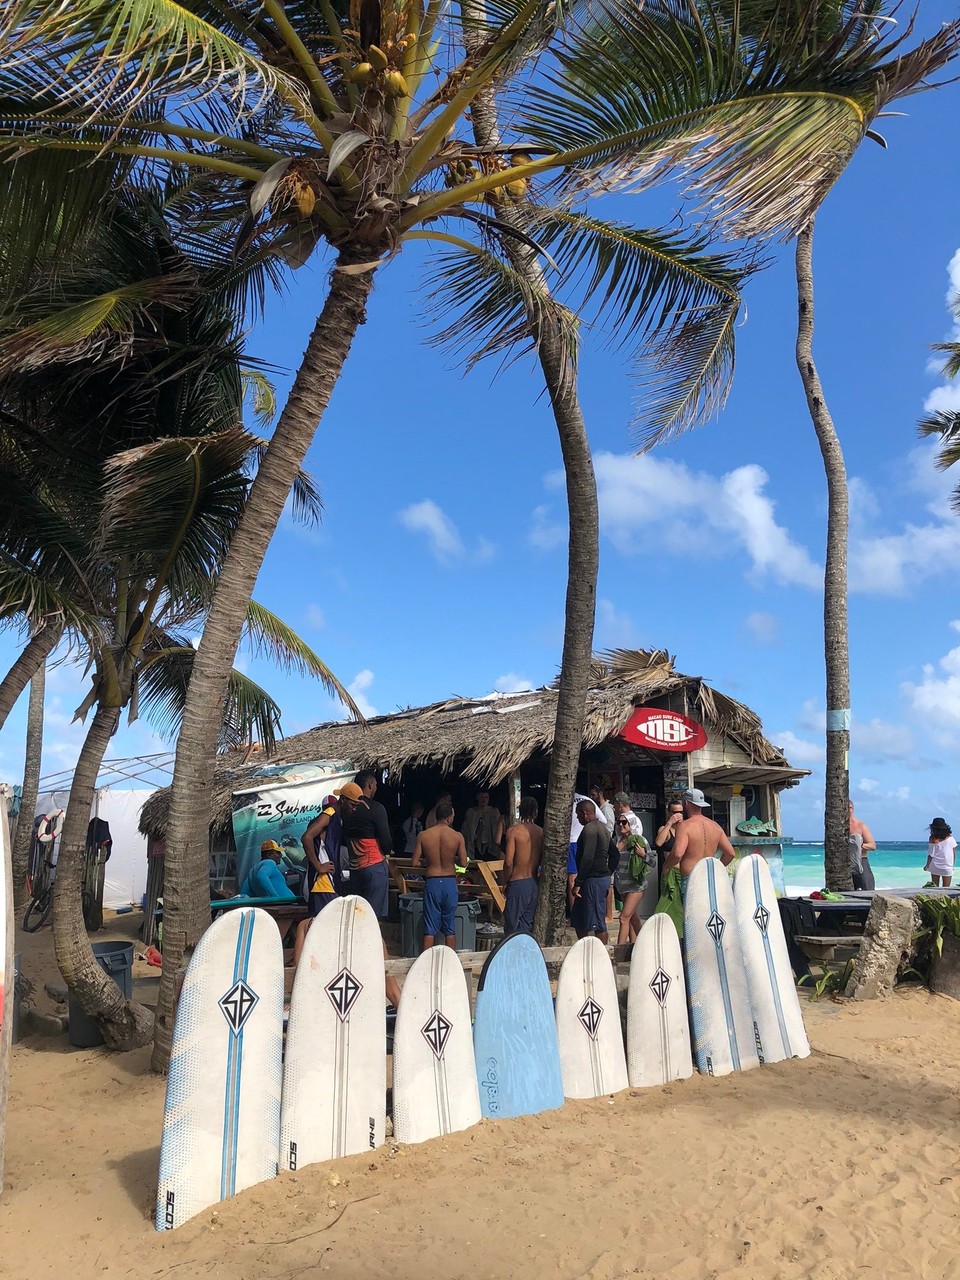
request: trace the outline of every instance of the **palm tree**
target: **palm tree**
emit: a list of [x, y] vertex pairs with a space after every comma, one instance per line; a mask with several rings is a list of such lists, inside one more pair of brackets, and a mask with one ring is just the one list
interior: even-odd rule
[[[249, 485], [248, 468], [265, 446], [239, 426], [245, 384], [236, 319], [225, 304], [223, 273], [184, 271], [189, 264], [171, 249], [153, 202], [137, 200], [120, 209], [86, 246], [89, 258], [106, 245], [112, 271], [130, 270], [134, 281], [99, 280], [100, 292], [90, 296], [89, 261], [80, 272], [61, 271], [18, 304], [18, 316], [30, 321], [0, 343], [0, 391], [22, 410], [0, 424], [5, 490], [13, 499], [0, 518], [4, 554], [0, 567], [0, 617], [28, 615], [38, 600], [52, 598], [73, 621], [93, 679], [77, 717], [94, 714], [75, 769], [61, 840], [54, 904], [54, 933], [58, 962], [69, 987], [113, 1047], [130, 1047], [150, 1037], [153, 1018], [129, 1002], [95, 965], [83, 926], [80, 889], [86, 829], [98, 770], [124, 707], [134, 718], [142, 707], [168, 730], [177, 728], [195, 652], [192, 640], [210, 603], [212, 582], [243, 509]], [[262, 689], [235, 670], [219, 717], [220, 741], [230, 746], [257, 736], [268, 748], [274, 744], [280, 710]], [[319, 678], [356, 713], [352, 701], [319, 658], [276, 616], [251, 601], [245, 624], [250, 638], [274, 657]], [[118, 296], [151, 304], [142, 333], [130, 310], [112, 305]], [[317, 509], [318, 498], [306, 476], [296, 487], [302, 507]], [[158, 233], [161, 263], [151, 263], [143, 239], [152, 226]], [[122, 261], [126, 232], [136, 229], [134, 259]], [[85, 449], [61, 455], [62, 443], [85, 439]], [[254, 380], [265, 412], [270, 408], [262, 380]], [[122, 439], [136, 447], [111, 453]], [[207, 434], [184, 435], [190, 425]]]
[[45, 691], [45, 665], [40, 663], [30, 680], [25, 746], [25, 757], [20, 814], [12, 849], [12, 862], [14, 906], [17, 913], [25, 905], [27, 898], [27, 876], [34, 835], [34, 816], [36, 811], [41, 771]]
[[[937, 456], [938, 469], [945, 470], [960, 461], [960, 410], [939, 410], [919, 421], [918, 428], [921, 437], [939, 436], [941, 448]], [[935, 343], [932, 349], [946, 356], [940, 376], [948, 380], [956, 379], [960, 374], [960, 342]], [[956, 322], [960, 325], [960, 294], [951, 301], [951, 308]], [[960, 512], [960, 485], [954, 492], [953, 505]]]
[[[851, 708], [847, 601], [848, 493], [843, 451], [813, 356], [814, 300], [813, 251], [814, 221], [812, 217], [797, 235], [795, 258], [798, 305], [796, 361], [824, 465], [828, 497], [824, 590], [824, 651], [826, 686], [826, 743], [824, 824], [825, 884], [834, 891], [852, 887], [849, 857], [849, 763]], [[910, 33], [883, 42], [879, 24], [889, 20], [881, 0], [822, 0], [815, 8], [816, 21], [805, 48], [799, 50], [788, 27], [779, 25], [781, 14], [761, 13], [763, 26], [759, 41], [771, 43], [781, 57], [809, 62], [809, 77], [845, 75], [852, 84], [865, 75], [876, 78], [883, 87], [873, 114], [902, 97], [929, 86], [930, 78], [957, 54], [957, 23], [944, 25], [938, 34], [904, 54], [903, 46]], [[885, 140], [869, 127], [864, 134], [885, 147]]]
[[[552, 204], [553, 249], [581, 270], [599, 303], [620, 265], [609, 239], [592, 235], [598, 221], [566, 218], [590, 193], [651, 186], [671, 167], [681, 166], [697, 199], [750, 235], [802, 225], [862, 134], [879, 92], [876, 82], [856, 92], [769, 75], [760, 59], [745, 65], [738, 40], [705, 3], [697, 23], [668, 2], [598, 11], [596, 21], [551, 44], [551, 70], [520, 75], [514, 143], [489, 151], [460, 135], [478, 93], [522, 63], [564, 11], [545, 0], [498, 0], [483, 42], [471, 57], [451, 57], [464, 27], [460, 13], [436, 0], [408, 0], [384, 10], [378, 0], [352, 0], [346, 17], [323, 0], [188, 0], [146, 0], [119, 8], [107, 0], [85, 0], [53, 8], [41, 0], [19, 0], [0, 29], [0, 85], [5, 101], [0, 147], [19, 159], [1, 171], [0, 240], [14, 243], [16, 267], [47, 234], [63, 253], [111, 188], [157, 174], [202, 175], [215, 195], [211, 218], [240, 220], [239, 241], [298, 265], [321, 243], [333, 250], [331, 284], [221, 573], [197, 655], [177, 752], [168, 844], [168, 870], [177, 887], [165, 932], [166, 959], [159, 1006], [157, 1065], [165, 1063], [176, 969], [206, 923], [206, 834], [217, 716], [255, 578], [288, 493], [364, 315], [377, 271], [412, 239], [439, 242], [449, 250], [439, 268], [448, 287], [472, 280], [473, 299], [497, 297], [503, 270], [479, 253], [474, 234], [502, 233], [504, 223], [482, 205], [506, 203], [542, 177]], [[649, 281], [663, 282], [649, 255], [624, 316], [627, 325], [650, 300]], [[105, 155], [113, 161], [84, 186], [76, 157]], [[677, 293], [652, 291], [665, 323], [673, 313]], [[37, 206], [37, 193], [54, 197], [61, 217]], [[492, 345], [506, 341], [498, 322]]]

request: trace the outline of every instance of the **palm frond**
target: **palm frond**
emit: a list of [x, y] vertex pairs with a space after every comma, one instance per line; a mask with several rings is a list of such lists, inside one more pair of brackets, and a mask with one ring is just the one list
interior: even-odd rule
[[[214, 13], [202, 18], [178, 0], [73, 0], [68, 4], [50, 4], [48, 0], [13, 0], [0, 23], [0, 40], [10, 65], [21, 68], [39, 66], [51, 92], [59, 92], [62, 104], [89, 121], [105, 110], [127, 114], [143, 104], [186, 94], [194, 106], [204, 98], [218, 98], [226, 110], [237, 115], [256, 108], [277, 91], [292, 97], [303, 96], [298, 82], [226, 32]], [[228, 2], [223, 8], [242, 14], [242, 6]]]
[[[518, 122], [522, 134], [545, 151], [555, 151], [564, 171], [556, 184], [566, 197], [647, 189], [673, 169], [681, 175], [691, 199], [739, 236], [793, 232], [805, 225], [855, 150], [873, 117], [887, 101], [921, 83], [957, 55], [960, 23], [951, 23], [909, 55], [898, 55], [890, 66], [879, 65], [884, 47], [858, 42], [837, 67], [822, 57], [785, 56], [774, 39], [761, 48], [756, 37], [744, 42], [736, 23], [724, 21], [724, 5], [707, 0], [675, 6], [666, 1], [638, 6], [616, 4], [600, 12], [589, 30], [558, 52], [556, 70], [525, 89]], [[809, 5], [805, 16], [809, 27], [819, 6]]]
[[741, 306], [740, 289], [753, 268], [735, 254], [706, 253], [706, 240], [673, 232], [635, 228], [562, 209], [535, 210], [534, 233], [547, 245], [559, 263], [565, 299], [576, 295], [570, 305], [586, 323], [595, 318], [603, 327], [611, 346], [632, 348], [637, 361], [643, 396], [637, 418], [646, 447], [710, 418], [722, 405], [732, 380], [735, 324]]
[[356, 719], [362, 721], [364, 717], [349, 692], [301, 636], [275, 614], [252, 599], [248, 606], [244, 630], [244, 638], [258, 653], [267, 657], [283, 669], [319, 679], [329, 694], [342, 702]]
[[98, 546], [105, 557], [131, 556], [152, 562], [155, 572], [163, 576], [170, 594], [194, 596], [204, 581], [209, 581], [218, 568], [242, 512], [248, 485], [244, 467], [251, 448], [251, 438], [244, 430], [237, 428], [209, 436], [160, 440], [116, 455], [106, 463]]
[[[168, 634], [157, 638], [165, 647], [144, 662], [137, 678], [136, 704], [161, 736], [170, 739], [178, 734], [195, 655], [194, 648], [179, 637]], [[232, 670], [223, 710], [219, 746], [223, 750], [258, 740], [268, 750], [273, 750], [280, 727], [280, 707], [257, 683], [237, 670]]]
[[27, 369], [43, 366], [53, 359], [80, 360], [88, 355], [90, 342], [104, 337], [128, 334], [144, 319], [158, 302], [164, 306], [182, 310], [187, 306], [189, 296], [197, 287], [195, 277], [186, 273], [172, 273], [151, 279], [137, 281], [110, 289], [77, 303], [59, 308], [43, 318], [23, 327], [0, 342], [0, 375], [14, 365]]
[[477, 247], [469, 250], [457, 248], [433, 255], [429, 263], [433, 286], [429, 295], [435, 314], [443, 317], [442, 327], [433, 332], [430, 342], [450, 352], [470, 370], [480, 361], [493, 356], [510, 363], [534, 349], [536, 329], [541, 322], [554, 324], [563, 341], [568, 367], [575, 368], [577, 356], [577, 318], [546, 291], [535, 288], [524, 275], [491, 251]]

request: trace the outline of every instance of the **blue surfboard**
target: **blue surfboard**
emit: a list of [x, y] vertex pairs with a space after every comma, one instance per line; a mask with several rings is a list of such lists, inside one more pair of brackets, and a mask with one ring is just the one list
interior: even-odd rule
[[482, 1116], [493, 1118], [507, 1118], [559, 1108], [565, 1103], [557, 1034], [549, 980], [540, 946], [528, 935], [510, 935], [491, 952], [481, 974], [475, 1008], [474, 1045]]

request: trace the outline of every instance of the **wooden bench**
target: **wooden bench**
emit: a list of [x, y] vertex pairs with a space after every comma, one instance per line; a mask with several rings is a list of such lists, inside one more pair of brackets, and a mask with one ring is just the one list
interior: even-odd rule
[[863, 940], [863, 934], [846, 936], [842, 935], [817, 934], [815, 935], [795, 935], [795, 941], [808, 958], [816, 962], [833, 961], [838, 949], [857, 953]]
[[503, 880], [503, 860], [471, 862], [467, 868], [465, 880], [477, 889], [477, 898], [490, 900], [502, 916], [505, 908], [505, 888]]

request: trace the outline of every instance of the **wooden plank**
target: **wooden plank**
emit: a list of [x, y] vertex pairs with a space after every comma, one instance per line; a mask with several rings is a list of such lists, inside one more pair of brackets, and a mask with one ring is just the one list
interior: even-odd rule
[[474, 883], [478, 883], [487, 889], [498, 911], [502, 914], [505, 908], [505, 898], [504, 891], [498, 880], [498, 873], [502, 879], [503, 863], [502, 859], [493, 861], [479, 861], [471, 862], [467, 869], [466, 878]]

